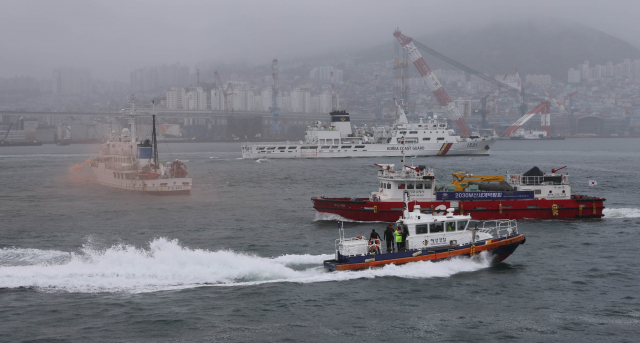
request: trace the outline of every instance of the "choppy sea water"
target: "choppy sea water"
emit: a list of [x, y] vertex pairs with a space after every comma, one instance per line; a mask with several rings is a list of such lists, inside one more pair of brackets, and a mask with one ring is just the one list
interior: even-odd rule
[[[570, 139], [565, 141], [497, 142], [490, 157], [417, 158], [414, 163], [434, 166], [439, 182], [449, 182], [453, 171], [487, 174], [524, 171], [535, 165], [546, 171], [567, 165], [574, 192], [606, 197], [605, 219], [584, 221], [522, 221], [517, 225], [528, 241], [503, 263], [490, 266], [483, 257], [475, 260], [456, 259], [438, 263], [424, 262], [353, 272], [324, 272], [321, 261], [332, 257], [337, 232], [336, 217], [316, 214], [309, 199], [313, 196], [365, 196], [377, 187], [375, 163], [400, 163], [399, 158], [373, 158], [313, 160], [240, 160], [239, 144], [161, 144], [161, 159], [185, 159], [195, 186], [190, 196], [159, 197], [116, 190], [96, 185], [88, 168], [78, 166], [99, 149], [97, 145], [0, 148], [0, 341], [391, 341], [609, 341], [636, 342], [640, 336], [640, 265], [637, 254], [640, 232], [639, 139]], [[385, 224], [346, 222], [347, 235], [362, 235]], [[597, 180], [597, 187], [588, 187], [588, 180]]]

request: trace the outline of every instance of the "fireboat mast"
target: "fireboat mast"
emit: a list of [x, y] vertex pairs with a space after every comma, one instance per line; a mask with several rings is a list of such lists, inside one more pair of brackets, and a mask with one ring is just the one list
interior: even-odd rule
[[134, 95], [130, 95], [128, 102], [130, 105], [130, 110], [128, 114], [123, 114], [128, 118], [130, 126], [130, 136], [131, 134], [130, 141], [132, 142], [136, 142], [136, 138], [137, 132], [136, 134], [135, 115], [136, 117], [135, 108], [135, 99]]

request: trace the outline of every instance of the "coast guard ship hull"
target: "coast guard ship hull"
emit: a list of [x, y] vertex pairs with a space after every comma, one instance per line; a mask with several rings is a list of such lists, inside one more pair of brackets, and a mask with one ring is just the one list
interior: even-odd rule
[[319, 146], [321, 145], [273, 143], [256, 144], [252, 143], [245, 143], [242, 147], [242, 158], [328, 158], [351, 157], [385, 157], [402, 156], [402, 151], [407, 155], [432, 156], [477, 155], [489, 155], [490, 148], [496, 141], [492, 139], [480, 140], [469, 142], [439, 143], [434, 143], [391, 146], [387, 144], [357, 144], [351, 143], [331, 146], [331, 145]]

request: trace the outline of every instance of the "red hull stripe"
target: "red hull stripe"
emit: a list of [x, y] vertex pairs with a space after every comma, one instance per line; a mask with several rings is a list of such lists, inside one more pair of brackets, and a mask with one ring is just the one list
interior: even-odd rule
[[453, 144], [454, 143], [444, 143], [437, 155], [442, 156], [446, 155], [449, 150]]
[[[396, 265], [419, 261], [434, 260], [438, 260], [463, 255], [470, 255], [471, 251], [471, 248], [465, 248], [451, 251], [413, 257], [402, 258], [391, 260], [386, 260], [362, 263], [342, 264], [336, 264], [336, 270], [354, 270], [365, 269], [371, 267], [383, 266], [389, 264], [396, 264]], [[515, 237], [486, 244], [475, 246], [475, 252], [476, 254], [482, 251], [491, 250], [501, 246], [508, 245], [520, 242], [526, 238], [521, 234]]]

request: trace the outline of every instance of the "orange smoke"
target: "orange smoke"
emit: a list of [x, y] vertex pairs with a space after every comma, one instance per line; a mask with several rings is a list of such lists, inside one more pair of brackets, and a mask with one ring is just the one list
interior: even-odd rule
[[91, 162], [90, 160], [86, 160], [81, 164], [76, 164], [70, 167], [69, 166], [69, 171], [72, 171], [77, 170], [88, 164], [92, 163]]
[[86, 159], [83, 163], [74, 165], [69, 167], [69, 172], [68, 177], [69, 181], [76, 183], [87, 182], [88, 182], [92, 181], [92, 177], [86, 174], [87, 173], [80, 174], [79, 169], [86, 165], [88, 165], [92, 162]]

